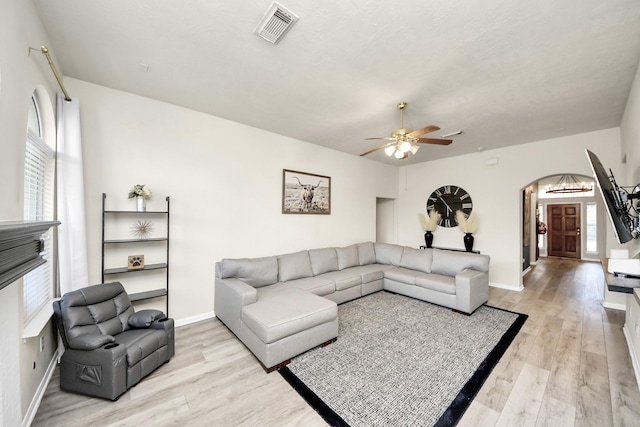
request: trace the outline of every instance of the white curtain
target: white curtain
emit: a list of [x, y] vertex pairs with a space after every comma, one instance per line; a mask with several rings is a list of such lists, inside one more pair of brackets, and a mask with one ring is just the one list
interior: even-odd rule
[[60, 295], [89, 285], [88, 277], [85, 213], [83, 175], [83, 167], [79, 107], [79, 100], [75, 97], [68, 103], [62, 94], [58, 94], [57, 101], [57, 217], [61, 224], [58, 229], [58, 250]]

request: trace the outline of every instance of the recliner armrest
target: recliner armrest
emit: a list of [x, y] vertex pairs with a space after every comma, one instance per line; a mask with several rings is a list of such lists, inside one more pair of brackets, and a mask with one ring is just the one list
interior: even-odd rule
[[127, 320], [129, 326], [136, 328], [148, 328], [153, 322], [166, 317], [162, 311], [153, 309], [146, 309], [133, 313]]
[[148, 328], [153, 329], [159, 329], [167, 331], [173, 330], [174, 328], [174, 320], [171, 318], [166, 318], [166, 317], [161, 319], [153, 321]]
[[168, 353], [169, 357], [173, 357], [175, 353], [175, 336], [174, 332], [175, 326], [173, 318], [165, 318], [154, 321], [150, 326], [149, 329], [154, 329], [163, 330], [167, 334], [168, 342]]
[[100, 347], [106, 344], [111, 343], [115, 341], [114, 337], [110, 335], [100, 334], [83, 334], [69, 340], [69, 344], [70, 348], [78, 350], [92, 350]]
[[79, 350], [71, 348], [66, 350], [61, 357], [60, 372], [60, 386], [63, 390], [75, 393], [80, 393], [112, 400], [116, 399], [127, 390], [127, 375], [126, 346], [115, 343], [111, 343], [92, 350]]

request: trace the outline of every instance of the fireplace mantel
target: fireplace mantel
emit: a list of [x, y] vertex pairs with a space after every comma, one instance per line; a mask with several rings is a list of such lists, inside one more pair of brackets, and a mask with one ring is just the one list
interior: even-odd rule
[[5, 222], [0, 222], [0, 290], [46, 262], [41, 253], [44, 249], [44, 243], [41, 238], [42, 234], [46, 232], [51, 227], [60, 225], [60, 221], [7, 221]]

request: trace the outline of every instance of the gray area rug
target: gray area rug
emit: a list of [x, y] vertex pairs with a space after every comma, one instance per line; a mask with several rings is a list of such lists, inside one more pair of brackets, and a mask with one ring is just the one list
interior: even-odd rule
[[403, 296], [382, 291], [339, 306], [339, 335], [337, 341], [325, 347], [313, 349], [293, 359], [287, 367], [280, 370], [284, 378], [332, 425], [369, 426], [379, 425], [412, 426], [455, 425], [459, 420], [495, 365], [526, 320], [526, 316], [486, 306], [480, 307], [469, 317], [442, 307]]

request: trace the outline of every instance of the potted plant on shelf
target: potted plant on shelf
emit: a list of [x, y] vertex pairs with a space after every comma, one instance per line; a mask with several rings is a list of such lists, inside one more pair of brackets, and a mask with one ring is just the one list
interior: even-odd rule
[[136, 198], [137, 204], [137, 211], [142, 212], [146, 211], [146, 201], [152, 194], [150, 190], [143, 185], [135, 184], [130, 190], [128, 196], [129, 199]]
[[436, 228], [441, 217], [441, 214], [432, 209], [428, 216], [422, 213], [419, 213], [419, 219], [422, 226], [423, 230], [425, 230], [425, 240], [426, 248], [431, 248], [433, 241], [433, 232]]
[[459, 210], [456, 213], [456, 218], [458, 225], [461, 230], [465, 235], [463, 239], [465, 248], [466, 251], [471, 252], [473, 247], [474, 242], [474, 238], [472, 234], [476, 232], [477, 228], [477, 217], [469, 215], [468, 217], [464, 212]]

